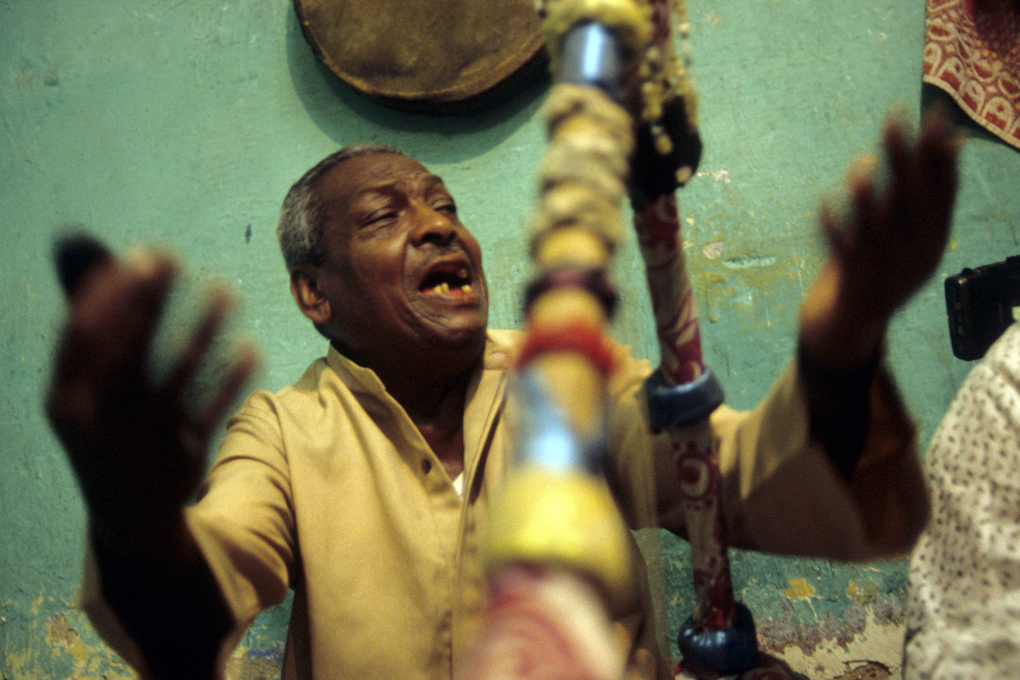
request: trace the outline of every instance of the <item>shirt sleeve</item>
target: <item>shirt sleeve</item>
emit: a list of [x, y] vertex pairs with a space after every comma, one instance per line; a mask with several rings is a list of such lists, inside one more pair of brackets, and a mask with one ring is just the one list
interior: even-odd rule
[[[720, 493], [731, 545], [765, 552], [849, 560], [864, 560], [905, 554], [926, 522], [928, 505], [917, 454], [915, 430], [887, 373], [880, 369], [869, 390], [869, 421], [864, 449], [849, 484], [843, 481], [818, 443], [810, 439], [807, 403], [794, 358], [764, 400], [753, 411], [737, 411], [723, 405], [712, 414], [707, 424], [718, 447]], [[621, 508], [633, 527], [658, 525], [680, 535], [685, 535], [676, 455], [666, 434], [653, 435], [648, 431], [647, 408], [641, 387], [651, 365], [633, 359], [622, 362], [621, 375], [614, 380], [614, 411], [610, 426], [610, 484], [622, 499]]]
[[245, 628], [260, 611], [283, 600], [295, 574], [296, 540], [287, 455], [276, 411], [280, 406], [269, 392], [255, 392], [237, 415], [231, 418], [217, 460], [199, 491], [197, 504], [187, 511], [188, 526], [220, 586], [228, 606], [239, 626]]

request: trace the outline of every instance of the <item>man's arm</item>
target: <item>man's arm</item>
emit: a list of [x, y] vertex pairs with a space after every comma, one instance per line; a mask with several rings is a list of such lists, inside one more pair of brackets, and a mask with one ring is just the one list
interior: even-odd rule
[[[905, 124], [891, 120], [884, 133], [892, 178], [878, 191], [869, 176], [855, 171], [849, 178], [853, 212], [841, 229], [830, 212], [823, 213], [823, 226], [832, 248], [824, 269], [803, 302], [798, 361], [753, 414], [738, 415], [721, 408], [712, 421], [723, 441], [724, 502], [738, 526], [744, 517], [749, 525], [732, 535], [743, 544], [784, 552], [858, 558], [901, 553], [912, 541], [926, 517], [923, 486], [914, 456], [913, 433], [889, 377], [879, 370], [886, 330], [893, 313], [931, 276], [947, 240], [956, 182], [957, 139], [944, 113], [936, 112], [926, 123], [916, 143], [909, 143]], [[655, 311], [665, 371], [698, 375], [696, 365], [685, 371], [685, 363], [699, 343], [695, 325], [683, 321], [694, 316], [692, 299], [677, 282], [685, 276], [664, 277], [661, 273], [679, 254], [678, 220], [664, 220], [672, 192], [656, 196], [646, 188], [640, 193], [653, 201], [635, 215], [645, 263], [659, 275], [649, 279], [655, 301], [669, 300], [669, 309]], [[804, 519], [806, 482], [820, 511], [836, 523], [815, 521], [815, 539], [776, 544], [774, 520]], [[810, 451], [824, 452], [842, 481], [832, 476]], [[683, 525], [676, 517], [660, 518], [665, 524]], [[846, 518], [854, 516], [850, 532]]]
[[212, 397], [202, 407], [188, 411], [181, 394], [204, 357], [230, 305], [230, 295], [217, 290], [174, 369], [163, 383], [155, 384], [148, 367], [148, 351], [175, 272], [175, 262], [164, 256], [141, 254], [122, 262], [108, 258], [93, 265], [71, 292], [69, 320], [60, 344], [47, 402], [48, 416], [70, 459], [88, 508], [93, 548], [100, 567], [104, 596], [145, 657], [144, 675], [158, 678], [213, 677], [221, 641], [233, 623], [210, 572], [184, 522], [183, 507], [199, 482], [210, 433], [257, 363], [255, 352], [247, 349], [224, 376]]
[[823, 444], [837, 470], [849, 481], [867, 436], [868, 394], [882, 357], [887, 329], [893, 314], [929, 279], [941, 259], [948, 237], [957, 184], [956, 162], [960, 143], [946, 111], [938, 107], [929, 114], [915, 143], [910, 141], [906, 123], [890, 117], [882, 133], [890, 177], [885, 187], [876, 187], [873, 176], [857, 167], [851, 169], [846, 182], [851, 199], [848, 217], [842, 222], [827, 206], [822, 209], [821, 224], [831, 250], [820, 274], [801, 305], [799, 346], [800, 374], [808, 398], [812, 437]]
[[[824, 267], [801, 305], [798, 362], [809, 405], [812, 437], [822, 445], [845, 480], [851, 476], [867, 436], [868, 394], [881, 361], [886, 331], [894, 312], [931, 277], [947, 242], [957, 182], [956, 169], [959, 142], [947, 112], [937, 107], [928, 117], [916, 142], [911, 143], [906, 123], [892, 116], [884, 127], [883, 140], [890, 176], [886, 186], [876, 187], [873, 176], [856, 165], [846, 180], [851, 203], [844, 220], [823, 206], [820, 226], [831, 248]], [[656, 311], [664, 371], [682, 374], [684, 366], [674, 366], [698, 342], [696, 326], [678, 323], [695, 315], [687, 295], [678, 247], [679, 222], [662, 219], [673, 212], [665, 205], [678, 185], [673, 175], [679, 157], [690, 156], [695, 166], [702, 146], [690, 133], [678, 99], [663, 123], [680, 148], [670, 156], [658, 156], [646, 130], [638, 128], [639, 143], [632, 162], [631, 197], [645, 263], [660, 273], [671, 262], [680, 262], [675, 280], [649, 280], [655, 299], [672, 303]], [[683, 305], [691, 306], [688, 315], [678, 313]]]

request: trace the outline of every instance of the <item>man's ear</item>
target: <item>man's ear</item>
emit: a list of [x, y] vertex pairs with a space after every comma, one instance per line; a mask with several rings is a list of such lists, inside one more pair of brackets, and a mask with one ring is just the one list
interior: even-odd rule
[[317, 326], [325, 325], [332, 317], [330, 304], [321, 288], [318, 276], [319, 272], [317, 268], [311, 265], [298, 265], [291, 272], [291, 292], [302, 312]]

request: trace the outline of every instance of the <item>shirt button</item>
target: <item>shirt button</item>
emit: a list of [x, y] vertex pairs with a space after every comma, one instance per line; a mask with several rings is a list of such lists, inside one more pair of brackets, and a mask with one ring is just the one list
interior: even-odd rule
[[427, 459], [423, 459], [421, 464], [423, 472], [427, 474], [431, 471], [432, 465], [431, 461]]

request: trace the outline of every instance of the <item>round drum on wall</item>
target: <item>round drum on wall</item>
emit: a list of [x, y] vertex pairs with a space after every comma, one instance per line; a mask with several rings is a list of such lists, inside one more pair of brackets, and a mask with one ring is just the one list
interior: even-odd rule
[[294, 0], [294, 6], [305, 37], [320, 60], [338, 77], [359, 92], [388, 105], [419, 111], [454, 112], [477, 108], [500, 98], [545, 62], [540, 22], [532, 0]]

